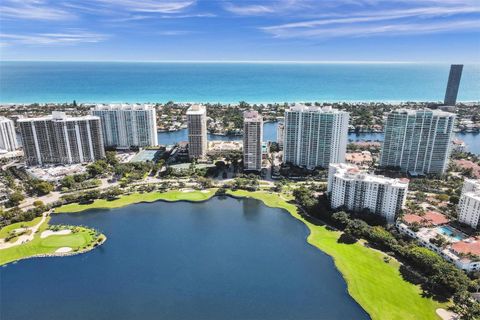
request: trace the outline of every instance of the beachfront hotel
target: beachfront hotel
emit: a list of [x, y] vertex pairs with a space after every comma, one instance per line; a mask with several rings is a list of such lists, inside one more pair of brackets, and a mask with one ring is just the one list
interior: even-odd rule
[[456, 114], [435, 110], [411, 110], [401, 109], [388, 113], [385, 130], [385, 136], [381, 151], [380, 164], [383, 167], [393, 167], [398, 168], [403, 172], [407, 172], [413, 175], [420, 175], [431, 174], [440, 175], [444, 173], [447, 168], [450, 154], [452, 146], [453, 132]]
[[52, 115], [39, 118], [31, 118], [19, 119], [18, 123], [20, 127], [21, 138], [27, 165], [68, 164], [89, 162], [103, 158], [105, 154], [102, 134], [101, 121], [99, 117], [90, 115], [81, 117], [68, 117], [64, 112], [53, 112]]
[[15, 127], [13, 121], [5, 117], [0, 117], [0, 148], [1, 150], [10, 151], [14, 151], [19, 148], [18, 147], [18, 143], [16, 137]]
[[285, 111], [284, 148], [284, 162], [309, 169], [313, 169], [317, 167], [328, 167], [329, 163], [340, 163], [345, 161], [345, 156], [348, 138], [349, 113], [333, 109], [330, 107], [322, 107], [300, 105], [296, 105]]
[[188, 153], [190, 159], [200, 159], [205, 157], [207, 150], [208, 145], [207, 138], [207, 126], [206, 107], [202, 105], [195, 104], [190, 107], [187, 111], [188, 141]]
[[480, 219], [480, 180], [465, 179], [460, 199], [458, 206], [458, 219], [460, 222], [468, 225], [475, 229], [478, 228]]
[[261, 115], [256, 111], [244, 111], [244, 121], [243, 150], [243, 162], [244, 170], [251, 171], [260, 171], [262, 162], [262, 151], [263, 129], [263, 119]]
[[392, 223], [404, 205], [406, 200], [408, 185], [408, 179], [394, 179], [366, 173], [360, 170], [356, 166], [343, 163], [329, 164], [329, 170], [327, 191], [330, 197], [331, 207], [335, 209], [342, 207], [354, 212], [360, 212], [367, 209], [372, 213], [385, 217], [388, 222]]
[[103, 137], [105, 147], [121, 149], [129, 149], [133, 147], [145, 147], [158, 145], [157, 127], [156, 120], [156, 109], [152, 106], [140, 104], [114, 104], [112, 105], [98, 105], [91, 110], [91, 114], [101, 119]]

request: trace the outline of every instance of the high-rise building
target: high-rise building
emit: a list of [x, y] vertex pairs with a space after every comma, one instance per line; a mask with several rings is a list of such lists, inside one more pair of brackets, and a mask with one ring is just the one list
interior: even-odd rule
[[439, 175], [444, 173], [447, 167], [451, 150], [455, 120], [455, 114], [437, 110], [411, 110], [399, 109], [388, 114], [385, 129], [385, 136], [381, 152], [380, 165], [383, 167], [389, 167], [398, 168], [402, 171], [415, 175], [432, 174]]
[[189, 158], [195, 158], [197, 159], [205, 157], [207, 150], [208, 143], [207, 142], [207, 126], [206, 107], [202, 105], [195, 104], [190, 107], [187, 111], [188, 135], [188, 141], [189, 143], [188, 148]]
[[405, 204], [408, 186], [408, 179], [394, 179], [366, 173], [359, 170], [356, 166], [342, 163], [339, 164], [329, 164], [329, 171], [327, 191], [330, 197], [331, 207], [335, 209], [344, 207], [348, 210], [356, 212], [360, 212], [367, 209], [372, 213], [385, 217], [388, 222], [392, 223]]
[[283, 124], [282, 122], [278, 124], [277, 129], [277, 143], [280, 149], [283, 149], [284, 141], [284, 135], [285, 129], [284, 122]]
[[465, 179], [460, 199], [458, 206], [458, 220], [462, 223], [466, 224], [474, 228], [478, 228], [480, 219], [480, 180]]
[[455, 106], [461, 78], [462, 73], [463, 69], [463, 65], [459, 64], [454, 64], [450, 66], [450, 71], [444, 101], [444, 105], [449, 106]]
[[72, 117], [68, 117], [62, 112], [53, 112], [51, 116], [36, 118], [19, 119], [18, 122], [20, 127], [22, 143], [27, 163], [29, 165], [66, 164], [90, 162], [104, 157], [105, 155], [100, 118], [95, 116]]
[[243, 162], [244, 170], [251, 171], [260, 171], [262, 163], [262, 151], [263, 129], [263, 120], [261, 115], [256, 111], [244, 111], [244, 120], [243, 151]]
[[0, 149], [8, 151], [13, 151], [17, 149], [18, 147], [18, 143], [16, 137], [15, 127], [13, 121], [5, 117], [0, 117]]
[[321, 167], [327, 168], [330, 163], [335, 163], [344, 162], [348, 138], [349, 113], [337, 110], [330, 107], [311, 107], [303, 105], [296, 105], [285, 111], [284, 152], [284, 162], [310, 169]]
[[98, 105], [90, 111], [92, 115], [100, 117], [102, 126], [102, 130], [105, 147], [121, 149], [128, 149], [132, 147], [141, 147], [154, 146], [158, 145], [157, 127], [156, 120], [156, 111], [155, 107], [147, 105], [129, 104], [121, 104], [117, 105]]

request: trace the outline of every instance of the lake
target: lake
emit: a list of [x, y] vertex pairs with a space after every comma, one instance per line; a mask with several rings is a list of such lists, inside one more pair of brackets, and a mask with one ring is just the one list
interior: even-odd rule
[[0, 268], [1, 286], [0, 285], [1, 320], [26, 319], [82, 319], [263, 319], [340, 319], [370, 319], [363, 309], [348, 295], [345, 281], [335, 267], [331, 258], [305, 241], [308, 231], [305, 225], [280, 209], [268, 208], [258, 200], [234, 198], [214, 198], [204, 203], [166, 203], [138, 204], [114, 210], [91, 210], [83, 213], [54, 215], [51, 222], [57, 224], [87, 225], [101, 230], [109, 238], [104, 245], [86, 254], [59, 258], [43, 258], [26, 260]]
[[[158, 133], [158, 140], [160, 144], [174, 144], [180, 141], [188, 141], [188, 133], [187, 129], [171, 132], [162, 132]], [[480, 155], [480, 134], [476, 133], [456, 133], [456, 137], [460, 139], [466, 143], [468, 151]], [[384, 133], [349, 133], [348, 138], [350, 142], [359, 141], [383, 141], [384, 137]], [[263, 141], [276, 141], [277, 137], [276, 130], [279, 122], [269, 122], [264, 124]], [[225, 136], [208, 134], [208, 140], [241, 140], [243, 136]]]

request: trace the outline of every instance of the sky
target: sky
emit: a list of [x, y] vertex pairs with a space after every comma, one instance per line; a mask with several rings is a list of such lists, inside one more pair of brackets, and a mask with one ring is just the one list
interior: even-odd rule
[[0, 60], [155, 61], [372, 61], [480, 63], [480, 0], [1, 0], [0, 5]]

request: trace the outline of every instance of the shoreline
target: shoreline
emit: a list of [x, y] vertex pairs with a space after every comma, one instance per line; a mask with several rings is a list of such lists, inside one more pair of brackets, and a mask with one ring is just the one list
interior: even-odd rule
[[[337, 240], [340, 236], [340, 231], [332, 231], [323, 226], [315, 225], [305, 220], [298, 212], [298, 206], [290, 203], [279, 194], [262, 191], [251, 192], [242, 190], [232, 191], [228, 190], [226, 194], [221, 196], [227, 196], [235, 199], [250, 198], [260, 201], [268, 207], [284, 210], [295, 219], [304, 224], [307, 229], [306, 242], [332, 258], [335, 267], [345, 281], [348, 293], [365, 311], [373, 319], [399, 319], [407, 315], [411, 320], [413, 315], [418, 315], [418, 319], [439, 319], [435, 310], [446, 306], [429, 298], [423, 298], [419, 287], [403, 280], [399, 272], [399, 262], [394, 259], [387, 264], [383, 261], [384, 253], [364, 246], [361, 242], [351, 245], [339, 244]], [[81, 207], [69, 206], [57, 213], [77, 213], [93, 209], [113, 209], [140, 203], [167, 202], [173, 202], [182, 201], [196, 203], [205, 202], [216, 196], [215, 192], [210, 189], [209, 194], [198, 191], [180, 193], [187, 196], [174, 199], [167, 197], [170, 195], [177, 196], [179, 191], [172, 191], [161, 193], [154, 193], [150, 200], [142, 200], [141, 194], [136, 194], [127, 201], [118, 202], [114, 206], [102, 207], [98, 202]], [[401, 298], [414, 306], [416, 310], [411, 313], [405, 308], [398, 308], [398, 302]], [[371, 270], [358, 271], [352, 257], [367, 265]], [[392, 295], [391, 291], [382, 280], [397, 282], [398, 289]], [[379, 283], [374, 284], [375, 292], [371, 292], [371, 282], [361, 278], [367, 276]], [[189, 198], [193, 194], [208, 195], [202, 200]], [[380, 309], [373, 301], [383, 300]], [[76, 210], [68, 212], [68, 207]], [[365, 298], [366, 295], [374, 295], [370, 298]], [[385, 289], [377, 292], [379, 287]], [[386, 309], [390, 313], [385, 313]]]
[[96, 242], [98, 243], [94, 246], [81, 250], [74, 251], [74, 250], [67, 252], [58, 252], [43, 254], [34, 255], [25, 257], [9, 262], [2, 264], [0, 264], [0, 267], [6, 267], [12, 264], [16, 264], [20, 261], [24, 260], [40, 258], [61, 257], [73, 256], [83, 254], [92, 251], [97, 248], [104, 244], [106, 242], [107, 238], [106, 236], [102, 234], [103, 235], [102, 240], [101, 242]]

